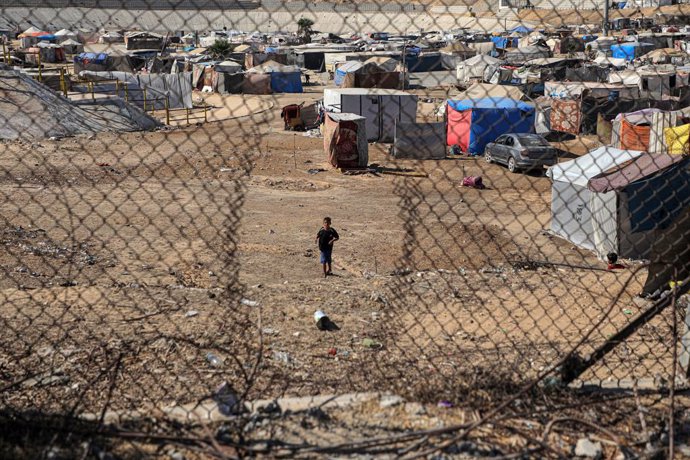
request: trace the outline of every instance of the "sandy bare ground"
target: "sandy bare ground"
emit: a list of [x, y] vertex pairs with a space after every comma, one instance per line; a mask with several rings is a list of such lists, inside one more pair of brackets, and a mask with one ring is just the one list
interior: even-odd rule
[[[420, 162], [392, 160], [385, 145], [371, 145], [370, 162], [379, 166], [376, 174], [347, 176], [326, 166], [321, 140], [282, 131], [279, 107], [316, 96], [277, 96], [273, 109], [256, 116], [150, 133], [107, 134], [54, 141], [4, 143], [0, 146], [1, 240], [0, 381], [2, 405], [19, 409], [91, 411], [159, 407], [203, 400], [225, 379], [250, 398], [290, 395], [338, 394], [354, 391], [392, 391], [414, 400], [434, 402], [443, 399], [469, 407], [494, 403], [564, 355], [591, 327], [598, 327], [580, 352], [585, 353], [641, 311], [645, 303], [633, 300], [645, 273], [639, 273], [606, 319], [609, 303], [633, 272], [599, 272], [604, 265], [589, 253], [549, 235], [550, 181], [538, 174], [510, 174], [503, 167], [465, 158]], [[583, 378], [666, 377], [670, 374], [670, 315], [662, 315]], [[327, 214], [342, 237], [335, 247], [335, 276], [323, 280], [313, 237]], [[340, 330], [317, 331], [311, 318], [316, 309], [325, 309]], [[463, 175], [483, 175], [485, 191], [459, 187]], [[536, 266], [525, 261], [565, 263], [582, 267]], [[212, 351], [223, 363], [213, 367], [205, 356]], [[241, 297], [260, 302], [260, 306], [244, 305]]]

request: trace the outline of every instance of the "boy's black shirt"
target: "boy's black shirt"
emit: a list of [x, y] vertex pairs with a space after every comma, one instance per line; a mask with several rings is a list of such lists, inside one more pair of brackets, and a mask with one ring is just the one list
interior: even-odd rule
[[322, 251], [327, 251], [333, 246], [328, 243], [333, 239], [339, 239], [339, 235], [335, 229], [331, 227], [327, 230], [323, 228], [320, 229], [317, 235], [318, 239], [319, 249]]

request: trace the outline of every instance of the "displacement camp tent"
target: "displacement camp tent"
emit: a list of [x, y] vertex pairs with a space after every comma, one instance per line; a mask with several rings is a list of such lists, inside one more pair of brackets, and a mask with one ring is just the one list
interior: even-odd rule
[[613, 122], [612, 131], [612, 146], [625, 150], [630, 150], [649, 151], [650, 145], [650, 134], [653, 114], [661, 111], [659, 109], [651, 108], [629, 113], [622, 113], [616, 116]]
[[[588, 188], [589, 180], [615, 167], [641, 156], [644, 152], [620, 150], [612, 147], [605, 146], [594, 150], [588, 154], [566, 162], [560, 163], [548, 169], [546, 174], [553, 180], [552, 189], [551, 212], [552, 213], [551, 228], [553, 232], [580, 247], [592, 250], [602, 248], [602, 239], [601, 234], [595, 235], [593, 217], [601, 214], [601, 203], [609, 203], [609, 206], [615, 206], [615, 194], [594, 198], [592, 193]], [[603, 250], [598, 253], [603, 256], [607, 250]], [[603, 225], [598, 222], [597, 227]]]
[[629, 42], [618, 44], [611, 46], [611, 53], [613, 58], [617, 58], [624, 59], [628, 61], [631, 61], [646, 54], [654, 49], [654, 45], [649, 43], [635, 42]]
[[384, 62], [380, 62], [380, 58], [372, 58], [364, 62], [354, 61], [347, 61], [339, 66], [335, 72], [334, 81], [337, 86], [344, 88], [380, 88], [395, 89], [400, 87], [401, 83], [401, 74], [397, 69], [397, 62], [393, 62], [386, 58]]
[[534, 30], [523, 25], [520, 25], [508, 31], [511, 33], [524, 34], [528, 34]]
[[71, 31], [67, 29], [62, 29], [54, 33], [54, 35], [58, 43], [61, 43], [67, 40], [79, 41], [78, 40], [78, 35], [74, 32]]
[[273, 93], [302, 93], [303, 89], [301, 79], [301, 72], [298, 66], [289, 66], [272, 61], [267, 62], [253, 67], [246, 72], [249, 74], [268, 74], [270, 77], [270, 86]]
[[460, 82], [468, 82], [473, 79], [478, 79], [483, 80], [487, 67], [492, 66], [498, 66], [501, 62], [501, 60], [487, 55], [480, 54], [461, 62], [457, 64], [456, 70], [457, 80]]
[[323, 132], [324, 140], [324, 148], [330, 164], [334, 167], [339, 168], [365, 168], [368, 164], [368, 148], [365, 123], [366, 119], [359, 115], [348, 113], [326, 113], [325, 116]]
[[535, 121], [535, 107], [527, 103], [506, 98], [483, 98], [481, 99], [448, 100], [446, 112], [447, 118], [447, 145], [458, 145], [462, 151], [474, 154], [482, 154], [486, 145], [503, 134], [510, 133], [533, 133]]
[[401, 91], [388, 89], [368, 88], [325, 88], [323, 102], [325, 110], [332, 112], [353, 113], [366, 118], [366, 136], [368, 141], [375, 142], [390, 142], [394, 140], [395, 122], [415, 123], [417, 112], [418, 96]]
[[535, 59], [551, 57], [551, 50], [548, 48], [537, 46], [527, 46], [514, 49], [508, 50], [503, 57], [507, 64], [522, 64]]
[[396, 122], [395, 127], [395, 137], [392, 152], [392, 156], [396, 158], [420, 159], [441, 159], [445, 158], [446, 152], [445, 123], [412, 123]]
[[615, 168], [588, 181], [588, 188], [591, 193], [590, 206], [592, 214], [592, 226], [595, 248], [600, 256], [614, 252], [625, 258], [649, 259], [652, 247], [659, 235], [675, 221], [690, 205], [690, 159], [681, 156], [664, 154], [646, 154], [619, 168]]
[[59, 44], [63, 47], [65, 54], [78, 54], [84, 52], [84, 45], [76, 41], [71, 39], [67, 39]]

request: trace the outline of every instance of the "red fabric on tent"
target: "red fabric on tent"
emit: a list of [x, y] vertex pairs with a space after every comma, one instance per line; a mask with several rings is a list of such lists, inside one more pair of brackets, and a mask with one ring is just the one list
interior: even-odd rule
[[626, 119], [621, 120], [620, 133], [620, 149], [625, 150], [636, 150], [645, 152], [649, 150], [650, 134], [651, 129], [649, 125], [635, 125], [628, 122]]
[[468, 151], [470, 136], [470, 127], [472, 115], [472, 110], [467, 110], [459, 112], [451, 108], [447, 108], [447, 146], [458, 145], [463, 152]]

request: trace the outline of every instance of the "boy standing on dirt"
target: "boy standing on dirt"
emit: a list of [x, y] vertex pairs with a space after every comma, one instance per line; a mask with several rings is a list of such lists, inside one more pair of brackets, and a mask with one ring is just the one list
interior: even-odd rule
[[331, 227], [331, 217], [325, 217], [323, 221], [323, 226], [316, 235], [316, 242], [318, 243], [320, 252], [320, 261], [323, 266], [324, 278], [331, 274], [332, 253], [333, 247], [333, 243], [339, 239], [339, 235], [335, 229]]

